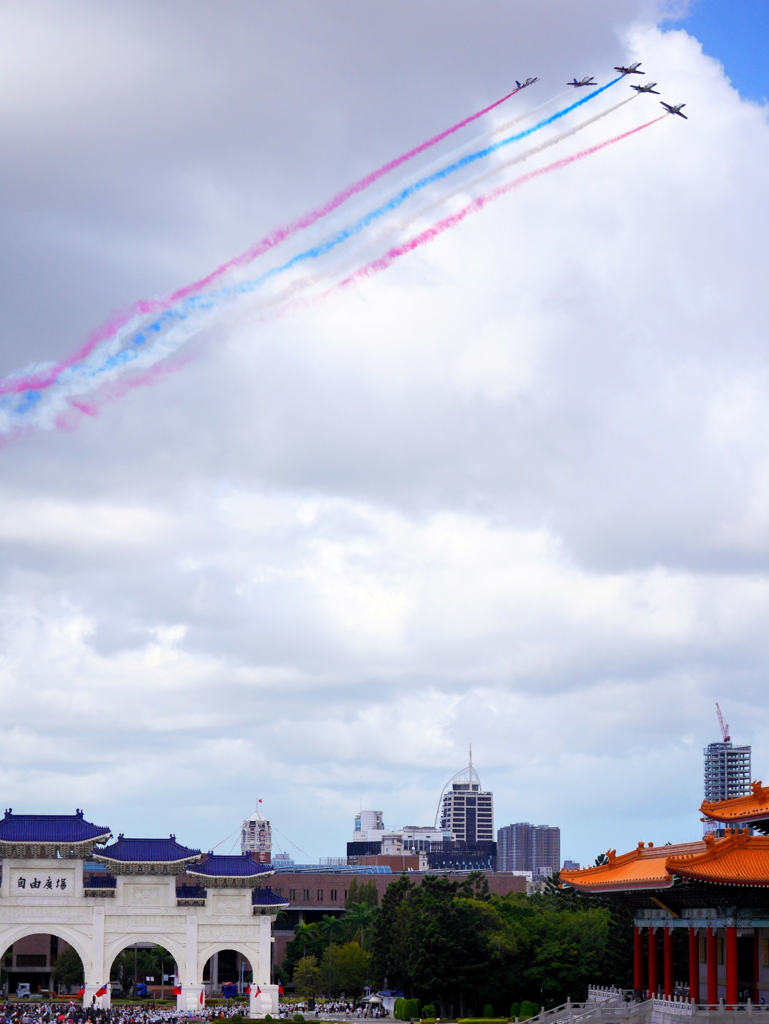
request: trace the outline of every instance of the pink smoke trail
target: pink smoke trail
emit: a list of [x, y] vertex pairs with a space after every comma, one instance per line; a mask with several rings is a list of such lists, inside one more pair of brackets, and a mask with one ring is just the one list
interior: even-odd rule
[[66, 358], [41, 371], [22, 377], [0, 380], [0, 395], [44, 388], [54, 383], [61, 372], [86, 357], [100, 343], [109, 339], [136, 317], [163, 311], [183, 299], [206, 287], [230, 270], [247, 265], [297, 232], [312, 225], [332, 212], [354, 195], [364, 190], [383, 176], [499, 106], [521, 90], [517, 88], [505, 96], [378, 168], [345, 188], [325, 203], [285, 226], [276, 229], [240, 255], [225, 262], [204, 277], [160, 298], [136, 302], [127, 312], [117, 313], [93, 332], [82, 346]]
[[336, 291], [346, 288], [389, 268], [396, 259], [434, 240], [447, 230], [458, 225], [471, 214], [481, 211], [485, 206], [513, 190], [536, 178], [567, 166], [631, 136], [668, 116], [664, 114], [656, 118], [628, 131], [523, 175], [477, 198], [456, 213], [441, 220], [432, 226], [401, 245], [393, 247], [383, 256], [365, 265], [326, 291], [320, 298], [324, 298]]

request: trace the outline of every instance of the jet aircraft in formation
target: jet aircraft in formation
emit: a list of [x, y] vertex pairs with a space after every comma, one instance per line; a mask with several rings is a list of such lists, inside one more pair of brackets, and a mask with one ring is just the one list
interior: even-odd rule
[[669, 114], [674, 114], [680, 116], [685, 119], [687, 119], [687, 115], [681, 113], [681, 109], [687, 104], [683, 103], [674, 105], [661, 101], [661, 104]]
[[[641, 62], [636, 62], [625, 66], [617, 66], [613, 69], [619, 72], [624, 76], [632, 74], [646, 74], [639, 70]], [[576, 88], [589, 87], [597, 85], [593, 76], [587, 76], [579, 79], [575, 78], [566, 84]], [[650, 82], [643, 85], [631, 85], [630, 87], [639, 94], [644, 93], [660, 95], [659, 91], [655, 90], [656, 82]], [[685, 104], [672, 105], [661, 100], [661, 104], [665, 109], [667, 113], [680, 116], [685, 119], [689, 119], [681, 111]], [[529, 77], [524, 82], [516, 81], [516, 87], [520, 90], [540, 80], [535, 77]]]
[[636, 85], [631, 85], [630, 88], [634, 90], [638, 93], [649, 93], [657, 95], [661, 95], [658, 91], [653, 88], [658, 83], [654, 82], [650, 82], [642, 86]]

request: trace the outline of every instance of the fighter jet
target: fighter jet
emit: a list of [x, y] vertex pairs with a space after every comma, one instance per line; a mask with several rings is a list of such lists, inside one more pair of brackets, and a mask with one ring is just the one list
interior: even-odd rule
[[533, 84], [539, 80], [537, 77], [528, 77], [523, 83], [516, 80], [516, 85], [519, 90], [523, 89]]
[[635, 85], [631, 85], [630, 88], [634, 90], [638, 93], [650, 93], [660, 95], [658, 91], [653, 88], [658, 83], [652, 82], [641, 86]]
[[687, 119], [687, 115], [682, 114], [681, 110], [686, 104], [682, 103], [677, 105], [672, 105], [665, 102], [661, 100], [661, 104], [669, 114], [674, 114], [680, 116], [685, 119]]
[[626, 67], [620, 66], [615, 67], [614, 70], [619, 72], [623, 75], [636, 74], [645, 74], [645, 72], [638, 70], [640, 66], [641, 62], [636, 62]]
[[567, 84], [576, 88], [588, 86], [592, 86], [597, 84], [592, 76], [588, 77], [585, 77], [580, 80], [575, 79]]

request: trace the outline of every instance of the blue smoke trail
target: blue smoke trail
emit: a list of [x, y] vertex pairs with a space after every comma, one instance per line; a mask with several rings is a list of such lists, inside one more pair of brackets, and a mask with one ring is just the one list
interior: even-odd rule
[[[255, 278], [209, 292], [188, 297], [176, 306], [164, 311], [158, 318], [135, 333], [129, 342], [140, 347], [157, 336], [173, 322], [184, 321], [194, 314], [209, 310], [222, 300], [254, 291], [268, 280], [306, 261], [321, 257], [348, 239], [360, 233], [369, 225], [400, 206], [416, 193], [462, 169], [550, 125], [588, 102], [621, 80], [620, 76], [559, 111], [524, 130], [462, 157], [443, 168], [418, 180], [403, 189], [392, 198], [326, 240], [296, 255], [281, 265], [274, 267]], [[121, 349], [96, 366], [83, 363], [67, 368], [58, 378], [59, 383], [71, 377], [94, 378], [135, 361], [135, 349]], [[42, 398], [41, 392], [29, 390], [14, 406], [13, 412], [19, 415], [27, 414]]]
[[176, 307], [166, 311], [156, 320], [139, 331], [132, 338], [133, 344], [142, 345], [159, 332], [172, 320], [186, 319], [190, 314], [211, 308], [213, 303], [236, 295], [250, 293], [268, 280], [294, 267], [298, 264], [324, 255], [386, 214], [396, 209], [413, 195], [427, 187], [515, 142], [522, 140], [537, 131], [555, 122], [591, 100], [621, 80], [620, 76], [561, 110], [522, 131], [467, 155], [406, 187], [389, 200], [326, 240], [296, 255], [286, 262], [267, 271], [255, 278], [211, 292], [204, 296], [191, 296]]

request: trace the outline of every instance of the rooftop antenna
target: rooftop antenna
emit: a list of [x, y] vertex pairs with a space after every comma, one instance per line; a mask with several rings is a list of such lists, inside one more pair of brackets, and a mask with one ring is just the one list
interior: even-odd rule
[[730, 741], [729, 727], [727, 723], [725, 723], [724, 718], [718, 703], [716, 702], [716, 709], [724, 744], [725, 743]]
[[472, 782], [472, 746], [470, 743], [469, 748], [469, 777]]

